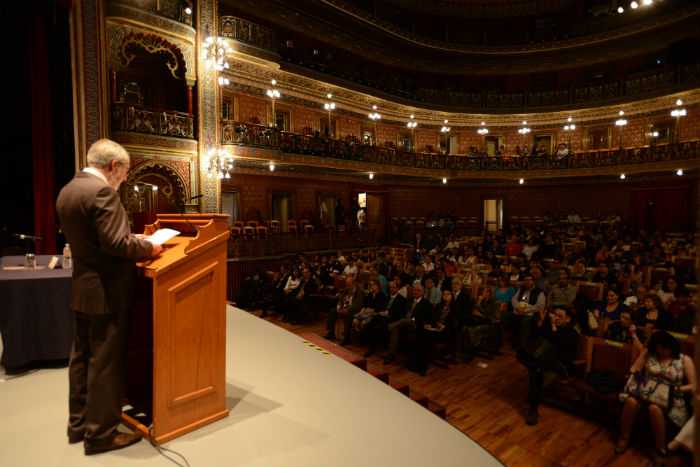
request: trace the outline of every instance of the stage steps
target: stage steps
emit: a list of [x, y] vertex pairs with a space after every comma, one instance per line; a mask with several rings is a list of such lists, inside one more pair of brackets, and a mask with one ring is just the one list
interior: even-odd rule
[[305, 342], [308, 345], [322, 349], [348, 362], [369, 373], [373, 376], [405, 395], [443, 419], [446, 419], [446, 408], [430, 400], [424, 395], [410, 389], [408, 384], [391, 376], [384, 370], [374, 365], [368, 364], [367, 359], [356, 354], [314, 333], [304, 333], [299, 335]]

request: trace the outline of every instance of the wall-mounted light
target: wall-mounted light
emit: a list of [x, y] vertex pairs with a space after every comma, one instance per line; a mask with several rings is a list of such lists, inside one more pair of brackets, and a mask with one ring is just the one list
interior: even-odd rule
[[524, 184], [525, 181], [522, 177], [520, 180], [519, 178], [519, 183], [520, 185]]
[[684, 173], [682, 169], [678, 169], [676, 172], [676, 175], [679, 176], [683, 176]]
[[269, 164], [269, 168], [270, 172], [274, 172], [275, 168], [275, 166], [274, 162], [270, 162]]
[[370, 172], [369, 174], [369, 178], [371, 181], [374, 177], [374, 173]]
[[626, 179], [626, 175], [623, 173], [624, 174], [620, 174], [619, 178], [622, 180]]
[[442, 178], [442, 182], [443, 184], [447, 184], [447, 178]]

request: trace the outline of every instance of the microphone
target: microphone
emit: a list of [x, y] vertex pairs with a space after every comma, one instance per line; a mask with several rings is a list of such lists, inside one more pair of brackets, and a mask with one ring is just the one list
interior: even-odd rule
[[[164, 197], [169, 206], [176, 210], [176, 212], [180, 214], [194, 232], [198, 232], [198, 230], [190, 221], [184, 214], [183, 205], [178, 206], [173, 203], [166, 195], [165, 197]], [[200, 195], [189, 199], [195, 199], [204, 195]]]
[[22, 234], [13, 234], [13, 236], [20, 239], [21, 240], [42, 241], [42, 238], [37, 236], [26, 235]]

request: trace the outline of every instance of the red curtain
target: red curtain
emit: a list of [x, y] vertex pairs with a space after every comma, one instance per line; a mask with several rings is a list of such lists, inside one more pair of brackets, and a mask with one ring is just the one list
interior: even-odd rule
[[[688, 229], [691, 225], [690, 206], [691, 187], [661, 187], [632, 189], [631, 196], [632, 231], [648, 228], [649, 216], [653, 216], [653, 229], [663, 231], [669, 229]], [[649, 206], [653, 202], [653, 209]]]
[[53, 140], [53, 129], [46, 29], [46, 9], [50, 4], [44, 1], [35, 3], [32, 21], [26, 38], [32, 115], [32, 141], [34, 221], [34, 235], [42, 237], [42, 241], [36, 244], [36, 254], [56, 254], [56, 230], [54, 190], [55, 186]]

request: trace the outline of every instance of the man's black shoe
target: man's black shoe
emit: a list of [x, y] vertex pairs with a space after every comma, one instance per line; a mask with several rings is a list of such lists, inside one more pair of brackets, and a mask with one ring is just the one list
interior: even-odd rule
[[387, 365], [391, 364], [395, 359], [395, 356], [391, 353], [390, 352], [384, 361], [384, 364]]
[[335, 340], [336, 338], [333, 332], [328, 332], [324, 337], [324, 339], [331, 340]]

